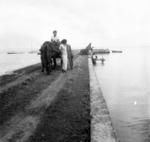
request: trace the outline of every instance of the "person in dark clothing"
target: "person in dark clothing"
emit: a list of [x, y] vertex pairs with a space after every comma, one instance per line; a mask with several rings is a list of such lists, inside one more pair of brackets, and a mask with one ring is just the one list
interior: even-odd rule
[[67, 55], [68, 59], [68, 63], [71, 70], [73, 69], [73, 55], [71, 47], [68, 43], [67, 46], [67, 51], [68, 57]]

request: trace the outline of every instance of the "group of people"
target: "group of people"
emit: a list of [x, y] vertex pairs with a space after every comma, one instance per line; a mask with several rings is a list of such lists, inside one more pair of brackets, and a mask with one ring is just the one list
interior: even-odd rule
[[72, 47], [68, 44], [66, 39], [64, 39], [60, 42], [58, 37], [57, 35], [57, 31], [55, 31], [57, 30], [53, 31], [53, 36], [51, 38], [51, 42], [53, 43], [57, 43], [55, 44], [60, 43], [59, 48], [59, 49], [61, 52], [62, 67], [62, 72], [66, 72], [67, 70], [67, 69], [71, 68], [69, 69], [73, 69], [73, 56], [71, 48]]

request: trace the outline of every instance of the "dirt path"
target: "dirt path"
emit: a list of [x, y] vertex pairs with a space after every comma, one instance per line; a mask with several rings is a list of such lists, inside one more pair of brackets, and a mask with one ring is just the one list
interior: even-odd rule
[[89, 79], [88, 66], [88, 62], [87, 57], [80, 57], [77, 64], [78, 64], [72, 73], [66, 75], [67, 79], [66, 83], [63, 87], [59, 92], [55, 101], [46, 109], [45, 113], [41, 119], [41, 122], [34, 133], [30, 138], [31, 139], [27, 142], [89, 142], [90, 140], [90, 113], [89, 86]]
[[29, 76], [18, 77], [16, 83], [16, 85], [12, 80], [9, 87], [4, 87], [0, 94], [0, 142], [15, 142], [34, 141], [38, 142], [47, 141], [89, 141], [90, 125], [90, 119], [89, 115], [90, 111], [89, 100], [89, 82], [88, 63], [87, 57], [78, 57], [75, 62], [75, 67], [73, 71], [69, 71], [65, 74], [63, 74], [58, 70], [54, 72], [49, 76], [43, 75], [37, 67], [38, 70], [33, 71]]

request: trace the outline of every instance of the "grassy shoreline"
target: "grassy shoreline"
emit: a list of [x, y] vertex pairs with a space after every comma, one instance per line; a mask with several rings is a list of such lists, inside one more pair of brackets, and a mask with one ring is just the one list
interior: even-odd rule
[[[33, 65], [22, 69], [18, 69], [16, 76], [9, 79], [4, 80], [2, 87], [0, 90], [0, 141], [4, 141], [13, 142], [17, 141], [30, 142], [79, 142], [88, 142], [93, 141], [98, 138], [104, 141], [107, 139], [111, 140], [115, 138], [114, 131], [112, 128], [110, 117], [106, 103], [100, 91], [95, 88], [93, 88], [99, 84], [95, 84], [92, 88], [96, 90], [91, 90], [91, 85], [90, 87], [92, 81], [89, 70], [88, 56], [84, 56], [76, 55], [74, 63], [74, 69], [70, 70], [66, 73], [61, 73], [60, 66], [48, 76], [40, 71], [40, 64]], [[103, 131], [107, 128], [107, 135], [103, 135]], [[93, 96], [92, 91], [97, 91], [96, 95], [97, 96]], [[93, 118], [95, 118], [96, 122], [93, 122]], [[103, 130], [98, 127], [103, 126]], [[95, 102], [92, 100], [95, 100], [95, 97], [97, 98]], [[98, 115], [101, 118], [97, 118]]]
[[87, 56], [78, 56], [75, 60], [75, 64], [74, 69], [69, 71], [65, 74], [61, 73], [60, 68], [54, 71], [48, 76], [45, 74], [40, 72], [40, 68], [33, 70], [34, 66], [28, 67], [29, 71], [22, 70], [18, 77], [10, 82], [5, 82], [5, 85], [3, 85], [3, 89], [0, 89], [0, 127], [0, 140], [3, 141], [7, 140], [12, 141], [34, 141], [38, 142], [47, 141], [52, 141], [56, 142], [61, 140], [62, 141], [90, 141], [90, 110], [89, 87], [89, 80], [88, 63]]

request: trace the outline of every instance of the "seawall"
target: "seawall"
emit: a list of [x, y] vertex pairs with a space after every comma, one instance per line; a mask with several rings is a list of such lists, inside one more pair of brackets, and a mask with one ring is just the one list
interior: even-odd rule
[[113, 128], [110, 116], [109, 110], [108, 110], [106, 102], [104, 98], [98, 82], [91, 59], [91, 58], [88, 59], [89, 63], [89, 67], [90, 81], [90, 90], [91, 114], [92, 119], [91, 120], [91, 142], [117, 142], [119, 141], [116, 136], [116, 134]]

